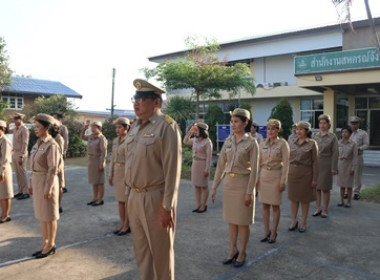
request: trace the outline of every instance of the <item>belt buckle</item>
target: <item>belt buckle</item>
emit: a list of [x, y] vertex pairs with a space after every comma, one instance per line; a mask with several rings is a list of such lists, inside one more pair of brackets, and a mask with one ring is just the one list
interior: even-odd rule
[[122, 165], [119, 163], [115, 163], [116, 166], [119, 167]]
[[231, 173], [233, 172], [229, 173], [229, 176], [233, 178], [236, 176], [235, 173]]
[[269, 171], [273, 169], [271, 167], [267, 167], [267, 171], [268, 169]]

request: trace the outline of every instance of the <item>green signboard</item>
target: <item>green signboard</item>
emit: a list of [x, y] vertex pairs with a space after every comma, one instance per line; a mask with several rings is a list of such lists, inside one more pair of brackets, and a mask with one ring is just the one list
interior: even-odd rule
[[322, 73], [327, 72], [338, 72], [343, 71], [365, 69], [376, 68], [380, 68], [380, 57], [378, 52], [376, 48], [366, 48], [364, 49], [357, 49], [344, 51], [323, 53], [313, 54], [315, 55], [296, 56], [294, 59], [295, 71], [295, 75], [306, 74]]

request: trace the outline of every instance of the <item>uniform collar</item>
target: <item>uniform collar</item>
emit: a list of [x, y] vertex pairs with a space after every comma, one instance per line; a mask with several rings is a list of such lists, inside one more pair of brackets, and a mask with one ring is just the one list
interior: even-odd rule
[[50, 141], [51, 141], [52, 137], [53, 136], [49, 135], [43, 139], [40, 138], [40, 143], [43, 143], [41, 142], [46, 143]]
[[[265, 140], [266, 145], [270, 145], [270, 141], [269, 137], [266, 139]], [[279, 137], [276, 137], [274, 140], [273, 145], [274, 145], [279, 141]]]

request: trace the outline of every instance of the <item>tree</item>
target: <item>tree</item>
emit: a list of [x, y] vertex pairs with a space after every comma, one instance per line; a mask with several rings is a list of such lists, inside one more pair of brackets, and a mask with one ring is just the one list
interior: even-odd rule
[[27, 117], [31, 117], [36, 115], [39, 113], [44, 113], [52, 115], [55, 113], [60, 113], [67, 116], [75, 116], [76, 114], [75, 109], [78, 109], [73, 102], [69, 100], [63, 95], [55, 95], [47, 98], [43, 96], [36, 98], [33, 104], [25, 106], [23, 110], [27, 116]]
[[6, 45], [5, 41], [1, 36], [0, 39], [0, 93], [2, 89], [2, 85], [7, 85], [11, 84], [11, 79], [12, 71], [9, 67], [8, 62], [8, 56], [6, 55], [6, 51], [5, 49]]
[[213, 143], [214, 147], [216, 147], [216, 139], [217, 141], [216, 132], [216, 124], [225, 124], [227, 120], [226, 121], [226, 116], [220, 107], [214, 104], [213, 104], [209, 106], [205, 116], [205, 121], [209, 126], [209, 134], [210, 138]]
[[191, 98], [185, 98], [177, 96], [173, 96], [175, 97], [170, 98], [167, 104], [167, 109], [166, 107], [165, 113], [171, 116], [178, 124], [183, 134], [185, 133], [187, 122], [189, 119], [193, 119], [194, 111], [194, 107]]
[[200, 98], [206, 99], [215, 98], [220, 98], [220, 91], [226, 91], [231, 92], [231, 95], [236, 95], [239, 89], [243, 88], [253, 95], [255, 91], [254, 81], [248, 65], [243, 63], [237, 63], [233, 65], [228, 65], [226, 61], [220, 61], [216, 55], [220, 48], [219, 44], [214, 40], [205, 39], [203, 44], [197, 43], [197, 38], [189, 37], [184, 41], [188, 49], [184, 58], [179, 58], [174, 61], [169, 61], [161, 62], [156, 68], [155, 72], [158, 81], [162, 81], [168, 91], [179, 89], [191, 89], [195, 95], [196, 99], [196, 111], [195, 118], [199, 119], [199, 106]]
[[276, 106], [272, 108], [271, 114], [268, 120], [271, 119], [277, 119], [281, 121], [282, 126], [282, 130], [281, 135], [284, 139], [288, 139], [289, 134], [290, 135], [293, 122], [293, 111], [291, 106], [287, 99], [283, 98], [276, 104]]

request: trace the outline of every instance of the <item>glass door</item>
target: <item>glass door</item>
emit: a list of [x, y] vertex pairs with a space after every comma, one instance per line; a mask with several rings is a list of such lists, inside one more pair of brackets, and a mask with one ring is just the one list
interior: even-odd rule
[[380, 146], [380, 110], [370, 110], [370, 134], [369, 132], [370, 140], [370, 145], [373, 146]]

